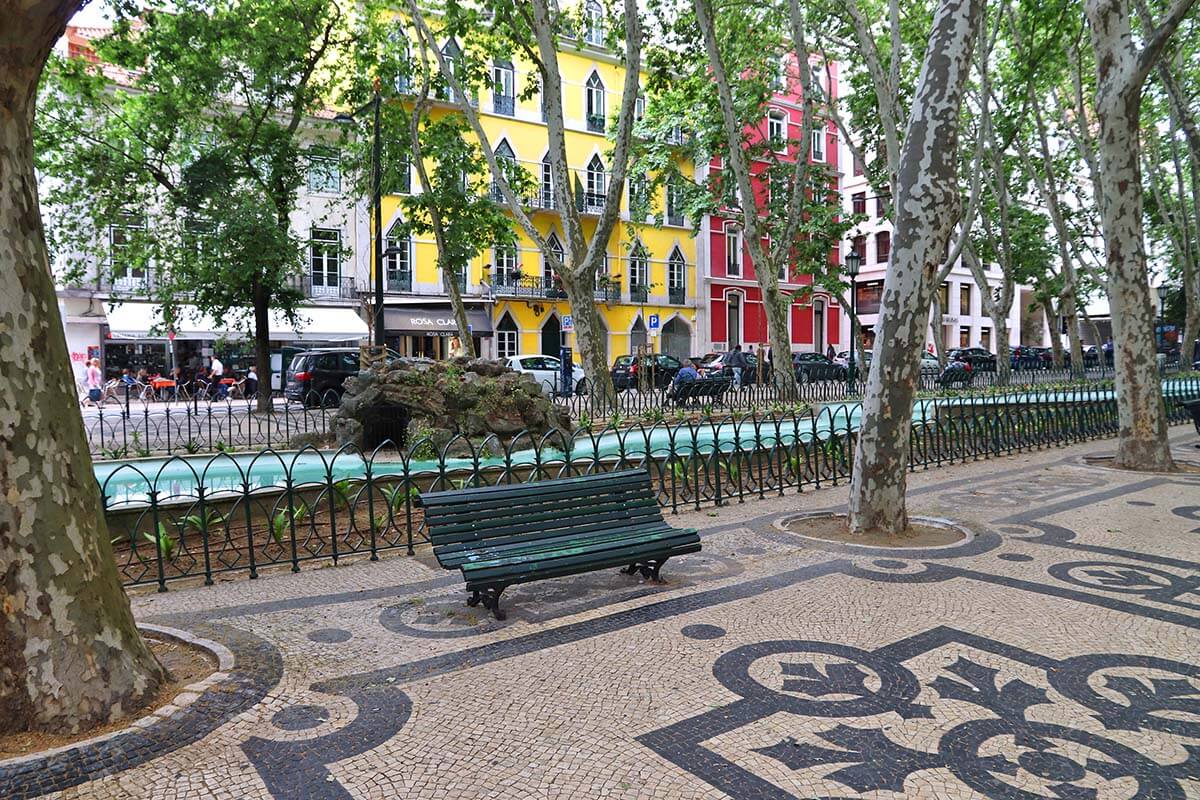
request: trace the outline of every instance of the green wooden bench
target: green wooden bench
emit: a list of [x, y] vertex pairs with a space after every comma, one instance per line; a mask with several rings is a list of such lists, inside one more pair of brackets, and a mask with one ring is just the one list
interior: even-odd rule
[[484, 604], [499, 619], [506, 618], [499, 606], [500, 594], [510, 585], [616, 567], [631, 575], [637, 572], [658, 582], [661, 568], [670, 557], [701, 551], [700, 539], [695, 530], [673, 528], [665, 522], [647, 470], [628, 470], [557, 480], [428, 493], [420, 498], [433, 551], [443, 569], [460, 569], [471, 594], [468, 605]]

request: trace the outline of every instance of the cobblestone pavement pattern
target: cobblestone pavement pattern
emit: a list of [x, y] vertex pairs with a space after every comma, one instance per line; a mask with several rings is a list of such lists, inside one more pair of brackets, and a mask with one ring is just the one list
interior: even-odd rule
[[[1061, 800], [1200, 797], [1200, 476], [1126, 473], [1089, 465], [1084, 456], [1112, 451], [1109, 441], [916, 473], [910, 480], [910, 513], [959, 521], [972, 535], [962, 544], [931, 550], [882, 550], [813, 542], [783, 528], [781, 519], [845, 503], [845, 486], [679, 514], [673, 522], [703, 529], [704, 552], [667, 563], [665, 586], [641, 582], [613, 571], [511, 588], [506, 594], [507, 622], [467, 607], [459, 578], [436, 568], [429, 553], [137, 596], [133, 607], [142, 621], [202, 635], [228, 649], [234, 663], [209, 687], [136, 731], [53, 755], [0, 763], [0, 797], [175, 799], [506, 798], [1055, 798]], [[1174, 429], [1179, 456], [1197, 458], [1192, 435]]]

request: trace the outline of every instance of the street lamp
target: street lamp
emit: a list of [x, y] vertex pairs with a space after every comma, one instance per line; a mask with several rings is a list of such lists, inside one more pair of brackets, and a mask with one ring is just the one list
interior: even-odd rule
[[1165, 304], [1169, 291], [1169, 287], [1165, 284], [1160, 284], [1157, 288], [1157, 293], [1160, 301], [1158, 309], [1158, 328], [1155, 339], [1157, 348], [1165, 343]]
[[846, 273], [850, 278], [851, 289], [850, 296], [851, 301], [850, 338], [848, 356], [848, 393], [853, 395], [855, 380], [855, 359], [857, 340], [856, 291], [856, 279], [861, 267], [862, 257], [856, 250], [851, 249], [845, 260]]
[[373, 218], [374, 285], [373, 332], [374, 345], [378, 348], [385, 347], [383, 253], [382, 218], [382, 164], [380, 124], [381, 97], [377, 81], [372, 99], [363, 106], [352, 113], [339, 113], [333, 118], [336, 123], [349, 126], [354, 125], [357, 117], [369, 109], [373, 112], [372, 196]]

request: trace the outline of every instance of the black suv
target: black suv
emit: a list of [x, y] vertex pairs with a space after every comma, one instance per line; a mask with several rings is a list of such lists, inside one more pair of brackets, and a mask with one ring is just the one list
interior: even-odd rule
[[284, 394], [287, 400], [303, 402], [307, 406], [332, 406], [338, 404], [344, 391], [343, 384], [347, 378], [358, 373], [360, 369], [359, 348], [330, 348], [304, 352], [295, 355], [287, 370]]
[[642, 355], [635, 364], [635, 357], [631, 355], [621, 356], [616, 359], [611, 370], [611, 375], [615, 388], [619, 390], [639, 388], [639, 370], [644, 374], [652, 370], [654, 378], [654, 387], [660, 389], [669, 385], [682, 367], [682, 363], [674, 357], [666, 354]]
[[949, 351], [948, 360], [970, 364], [974, 372], [986, 371], [991, 372], [996, 371], [996, 355], [980, 347], [955, 348]]
[[836, 364], [822, 353], [794, 353], [792, 359], [798, 382], [805, 383], [834, 380], [841, 381], [847, 381], [848, 368]]

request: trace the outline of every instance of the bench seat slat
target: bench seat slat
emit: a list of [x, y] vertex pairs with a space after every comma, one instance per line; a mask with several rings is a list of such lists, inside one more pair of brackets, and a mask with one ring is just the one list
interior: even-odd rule
[[607, 539], [538, 551], [506, 555], [494, 554], [476, 561], [464, 562], [461, 567], [465, 575], [475, 578], [485, 575], [521, 572], [557, 562], [568, 562], [572, 559], [593, 557], [609, 552], [619, 552], [626, 554], [643, 551], [648, 552], [659, 552], [678, 544], [688, 544], [696, 538], [685, 531], [681, 532], [675, 529], [664, 529], [651, 534], [641, 533], [620, 538]]
[[557, 539], [574, 536], [584, 536], [594, 533], [601, 533], [622, 527], [642, 526], [646, 527], [665, 524], [660, 514], [655, 513], [651, 510], [644, 510], [644, 513], [633, 515], [622, 515], [616, 512], [597, 518], [589, 519], [587, 523], [561, 527], [556, 529], [535, 530], [519, 527], [500, 536], [490, 536], [466, 539], [449, 543], [440, 543], [435, 540], [435, 551], [441, 561], [458, 554], [474, 552], [484, 548], [502, 546], [522, 542]]
[[508, 585], [602, 569], [625, 566], [648, 558], [677, 556], [701, 551], [700, 541], [681, 541], [678, 546], [666, 548], [658, 542], [651, 546], [607, 551], [551, 561], [526, 563], [518, 570], [510, 570], [500, 576], [483, 571], [462, 570], [469, 589], [485, 588], [499, 584]]
[[661, 521], [653, 524], [594, 530], [587, 534], [565, 534], [561, 536], [526, 540], [496, 546], [490, 543], [465, 552], [460, 559], [463, 564], [475, 564], [515, 558], [522, 558], [541, 553], [551, 553], [589, 547], [607, 542], [631, 541], [643, 538], [648, 539], [663, 533], [680, 531]]
[[425, 493], [421, 495], [421, 504], [426, 506], [455, 505], [471, 502], [491, 502], [508, 497], [527, 496], [586, 495], [586, 487], [598, 484], [609, 487], [615, 487], [627, 484], [638, 485], [645, 482], [644, 470], [622, 470], [614, 472], [565, 477], [541, 482], [504, 484]]
[[503, 497], [492, 500], [425, 506], [425, 516], [443, 523], [451, 523], [459, 519], [468, 519], [498, 513], [519, 513], [525, 508], [548, 507], [570, 508], [596, 502], [617, 501], [642, 497], [655, 497], [645, 486], [627, 486], [615, 488], [592, 486], [586, 492], [570, 495], [552, 494], [541, 494], [520, 498]]
[[555, 509], [545, 508], [532, 513], [499, 513], [491, 519], [481, 519], [449, 524], [436, 520], [436, 537], [434, 544], [450, 543], [459, 540], [477, 540], [524, 530], [553, 530], [576, 525], [584, 521], [603, 518], [622, 519], [632, 516], [652, 515], [662, 517], [656, 500], [646, 498], [627, 502], [622, 501], [588, 506]]

